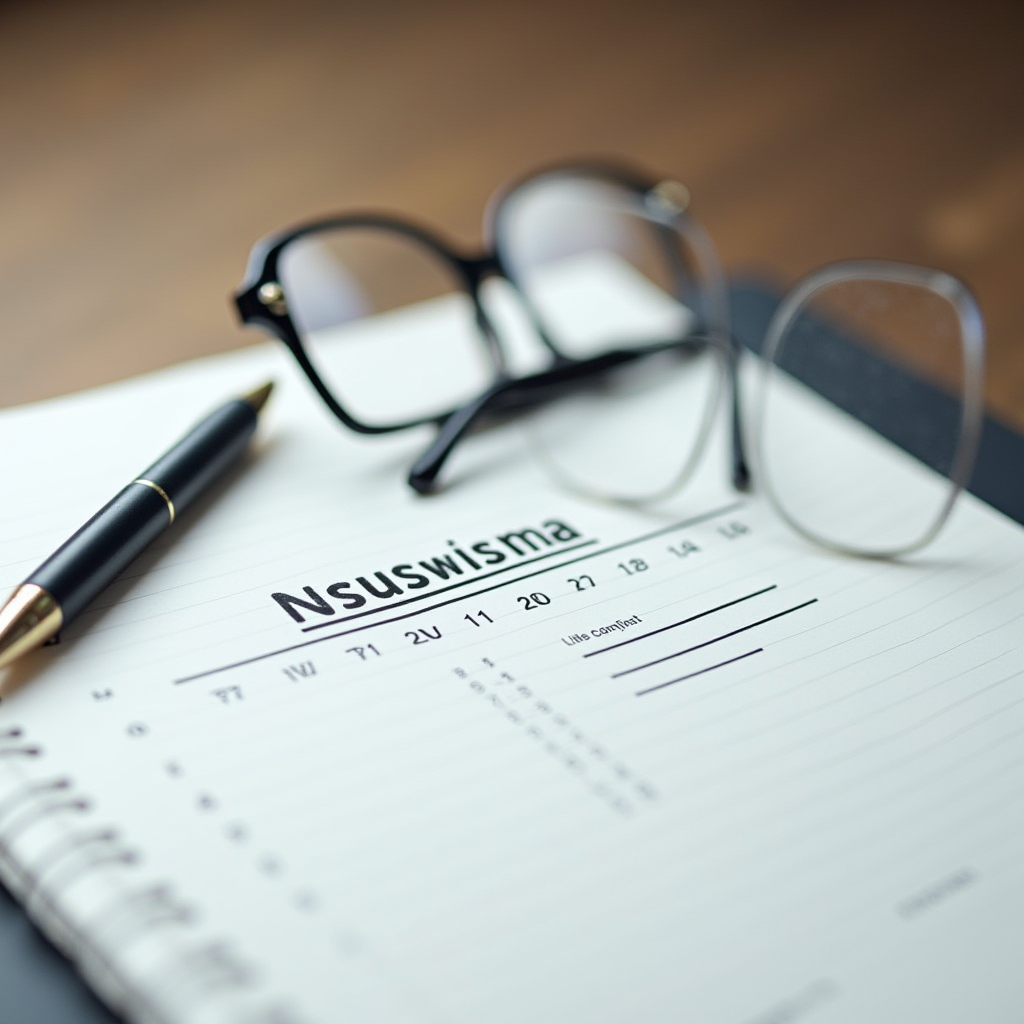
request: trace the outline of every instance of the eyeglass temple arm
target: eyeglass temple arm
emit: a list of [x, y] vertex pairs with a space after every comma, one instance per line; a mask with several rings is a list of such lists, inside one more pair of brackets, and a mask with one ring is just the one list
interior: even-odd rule
[[408, 478], [409, 485], [420, 494], [428, 494], [436, 489], [436, 481], [445, 463], [455, 447], [481, 416], [488, 413], [534, 406], [555, 397], [575, 383], [652, 354], [671, 349], [701, 351], [709, 343], [705, 337], [696, 336], [678, 341], [658, 343], [638, 349], [612, 350], [591, 359], [561, 363], [547, 370], [526, 377], [500, 380], [476, 398], [458, 409], [442, 422], [437, 436], [411, 468]]
[[[633, 350], [613, 350], [591, 359], [563, 363], [552, 368], [526, 377], [501, 380], [447, 417], [441, 424], [438, 434], [412, 467], [408, 477], [408, 484], [420, 494], [428, 494], [436, 489], [436, 482], [442, 468], [456, 446], [482, 415], [491, 412], [533, 406], [554, 397], [576, 382], [601, 373], [666, 347], [679, 348], [679, 341], [669, 345]], [[703, 339], [692, 339], [693, 347], [703, 347]]]
[[474, 422], [496, 398], [502, 388], [510, 386], [512, 382], [505, 382], [489, 389], [451, 414], [441, 424], [437, 434], [429, 446], [411, 467], [407, 480], [412, 489], [423, 496], [432, 493], [436, 488], [437, 477], [452, 451]]
[[730, 410], [731, 476], [733, 486], [740, 491], [749, 490], [751, 479], [749, 464], [746, 454], [745, 433], [739, 382], [739, 365], [742, 349], [741, 343], [735, 335], [730, 335], [727, 351], [727, 369]]

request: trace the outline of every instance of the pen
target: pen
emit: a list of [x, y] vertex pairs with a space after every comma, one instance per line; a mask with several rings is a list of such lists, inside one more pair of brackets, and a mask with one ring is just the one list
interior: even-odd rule
[[49, 640], [154, 541], [199, 494], [221, 476], [228, 466], [241, 456], [257, 426], [258, 416], [273, 389], [271, 382], [247, 395], [227, 402], [197, 424], [182, 439], [111, 500], [26, 579], [0, 609], [0, 668]]

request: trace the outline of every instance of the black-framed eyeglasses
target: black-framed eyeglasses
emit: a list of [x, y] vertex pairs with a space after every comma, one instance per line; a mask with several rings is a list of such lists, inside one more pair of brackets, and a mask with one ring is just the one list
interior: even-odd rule
[[[663, 498], [689, 477], [705, 445], [722, 392], [728, 399], [733, 483], [747, 486], [749, 448], [765, 493], [792, 525], [815, 541], [852, 553], [890, 556], [918, 548], [936, 534], [969, 474], [980, 427], [983, 330], [977, 306], [964, 285], [940, 271], [889, 262], [861, 261], [828, 266], [803, 280], [782, 303], [767, 333], [756, 414], [748, 432], [740, 421], [740, 350], [729, 330], [726, 289], [712, 243], [689, 212], [686, 188], [620, 164], [585, 163], [548, 167], [506, 186], [487, 206], [482, 254], [468, 255], [419, 224], [392, 215], [360, 213], [323, 218], [265, 238], [254, 247], [236, 303], [243, 322], [262, 326], [285, 343], [326, 405], [348, 428], [373, 435], [434, 423], [439, 432], [410, 472], [409, 483], [423, 493], [434, 488], [443, 463], [462, 437], [484, 416], [523, 412], [539, 455], [563, 482], [587, 494], [635, 502]], [[829, 528], [849, 492], [868, 492], [834, 468], [823, 477], [805, 458], [789, 459], [805, 471], [780, 485], [772, 454], [805, 446], [808, 428], [794, 419], [790, 402], [775, 397], [801, 361], [821, 361], [832, 336], [873, 344], [924, 347], [943, 368], [955, 400], [929, 429], [938, 436], [933, 462], [947, 480], [897, 531], [881, 536], [867, 511], [853, 537]], [[889, 469], [875, 461], [856, 470], [876, 484]], [[826, 492], [822, 502], [807, 497], [814, 490]]]

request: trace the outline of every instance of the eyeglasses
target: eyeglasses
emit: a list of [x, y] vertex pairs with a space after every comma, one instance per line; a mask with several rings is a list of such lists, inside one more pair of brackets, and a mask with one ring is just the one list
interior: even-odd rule
[[[252, 251], [245, 281], [234, 299], [243, 322], [261, 326], [285, 343], [326, 405], [348, 428], [372, 435], [434, 423], [440, 430], [410, 472], [409, 483], [422, 493], [433, 489], [449, 453], [482, 417], [522, 414], [537, 454], [562, 482], [587, 495], [627, 502], [658, 501], [688, 480], [705, 446], [723, 393], [728, 401], [733, 483], [747, 486], [749, 448], [759, 485], [782, 516], [804, 536], [852, 555], [895, 556], [917, 549], [936, 536], [970, 474], [980, 429], [984, 332], [978, 307], [962, 282], [940, 271], [891, 262], [863, 261], [831, 265], [807, 276], [781, 302], [766, 333], [749, 432], [743, 426], [739, 345], [730, 332], [726, 287], [713, 246], [689, 210], [685, 187], [615, 164], [573, 164], [546, 168], [503, 188], [487, 207], [484, 254], [467, 256], [418, 223], [385, 214], [345, 214], [311, 222], [264, 239]], [[882, 397], [871, 380], [858, 380], [833, 365], [852, 345], [924, 356], [942, 372], [949, 399], [926, 417], [931, 466], [940, 472], [908, 485], [906, 464], [870, 438], [839, 466], [825, 441], [815, 402], [795, 384], [827, 369], [843, 378], [854, 396], [845, 406], [860, 414]], [[898, 515], [879, 516], [879, 493], [903, 502]]]

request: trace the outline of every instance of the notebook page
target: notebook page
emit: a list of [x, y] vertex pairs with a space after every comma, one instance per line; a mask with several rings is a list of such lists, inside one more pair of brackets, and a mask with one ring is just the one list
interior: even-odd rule
[[[0, 583], [12, 588], [72, 530], [206, 409], [273, 376], [279, 383], [256, 454], [97, 600], [56, 645], [7, 673], [0, 723], [45, 748], [38, 764], [0, 758], [0, 801], [16, 799], [38, 781], [70, 775], [90, 810], [54, 805], [9, 836], [4, 852], [17, 864], [47, 863], [57, 841], [71, 846], [108, 827], [135, 860], [79, 870], [71, 853], [45, 873], [99, 981], [113, 969], [112, 995], [171, 1021], [338, 1021], [698, 1020], [716, 1022], [1012, 1019], [1024, 1001], [1016, 954], [1023, 937], [1024, 530], [967, 496], [934, 546], [904, 563], [874, 563], [820, 552], [786, 531], [759, 497], [729, 489], [722, 430], [686, 493], [655, 511], [629, 511], [580, 500], [551, 485], [515, 423], [467, 440], [443, 493], [424, 501], [407, 491], [402, 475], [430, 434], [365, 440], [337, 428], [275, 349], [257, 348], [0, 416], [0, 471], [18, 502], [4, 502]], [[856, 449], [858, 427], [822, 406], [821, 442]], [[111, 908], [150, 899], [158, 927], [138, 929]], [[603, 289], [610, 307], [649, 302], [625, 278]], [[915, 487], [939, 485], [908, 465]], [[795, 406], [817, 401], [794, 386]]]

